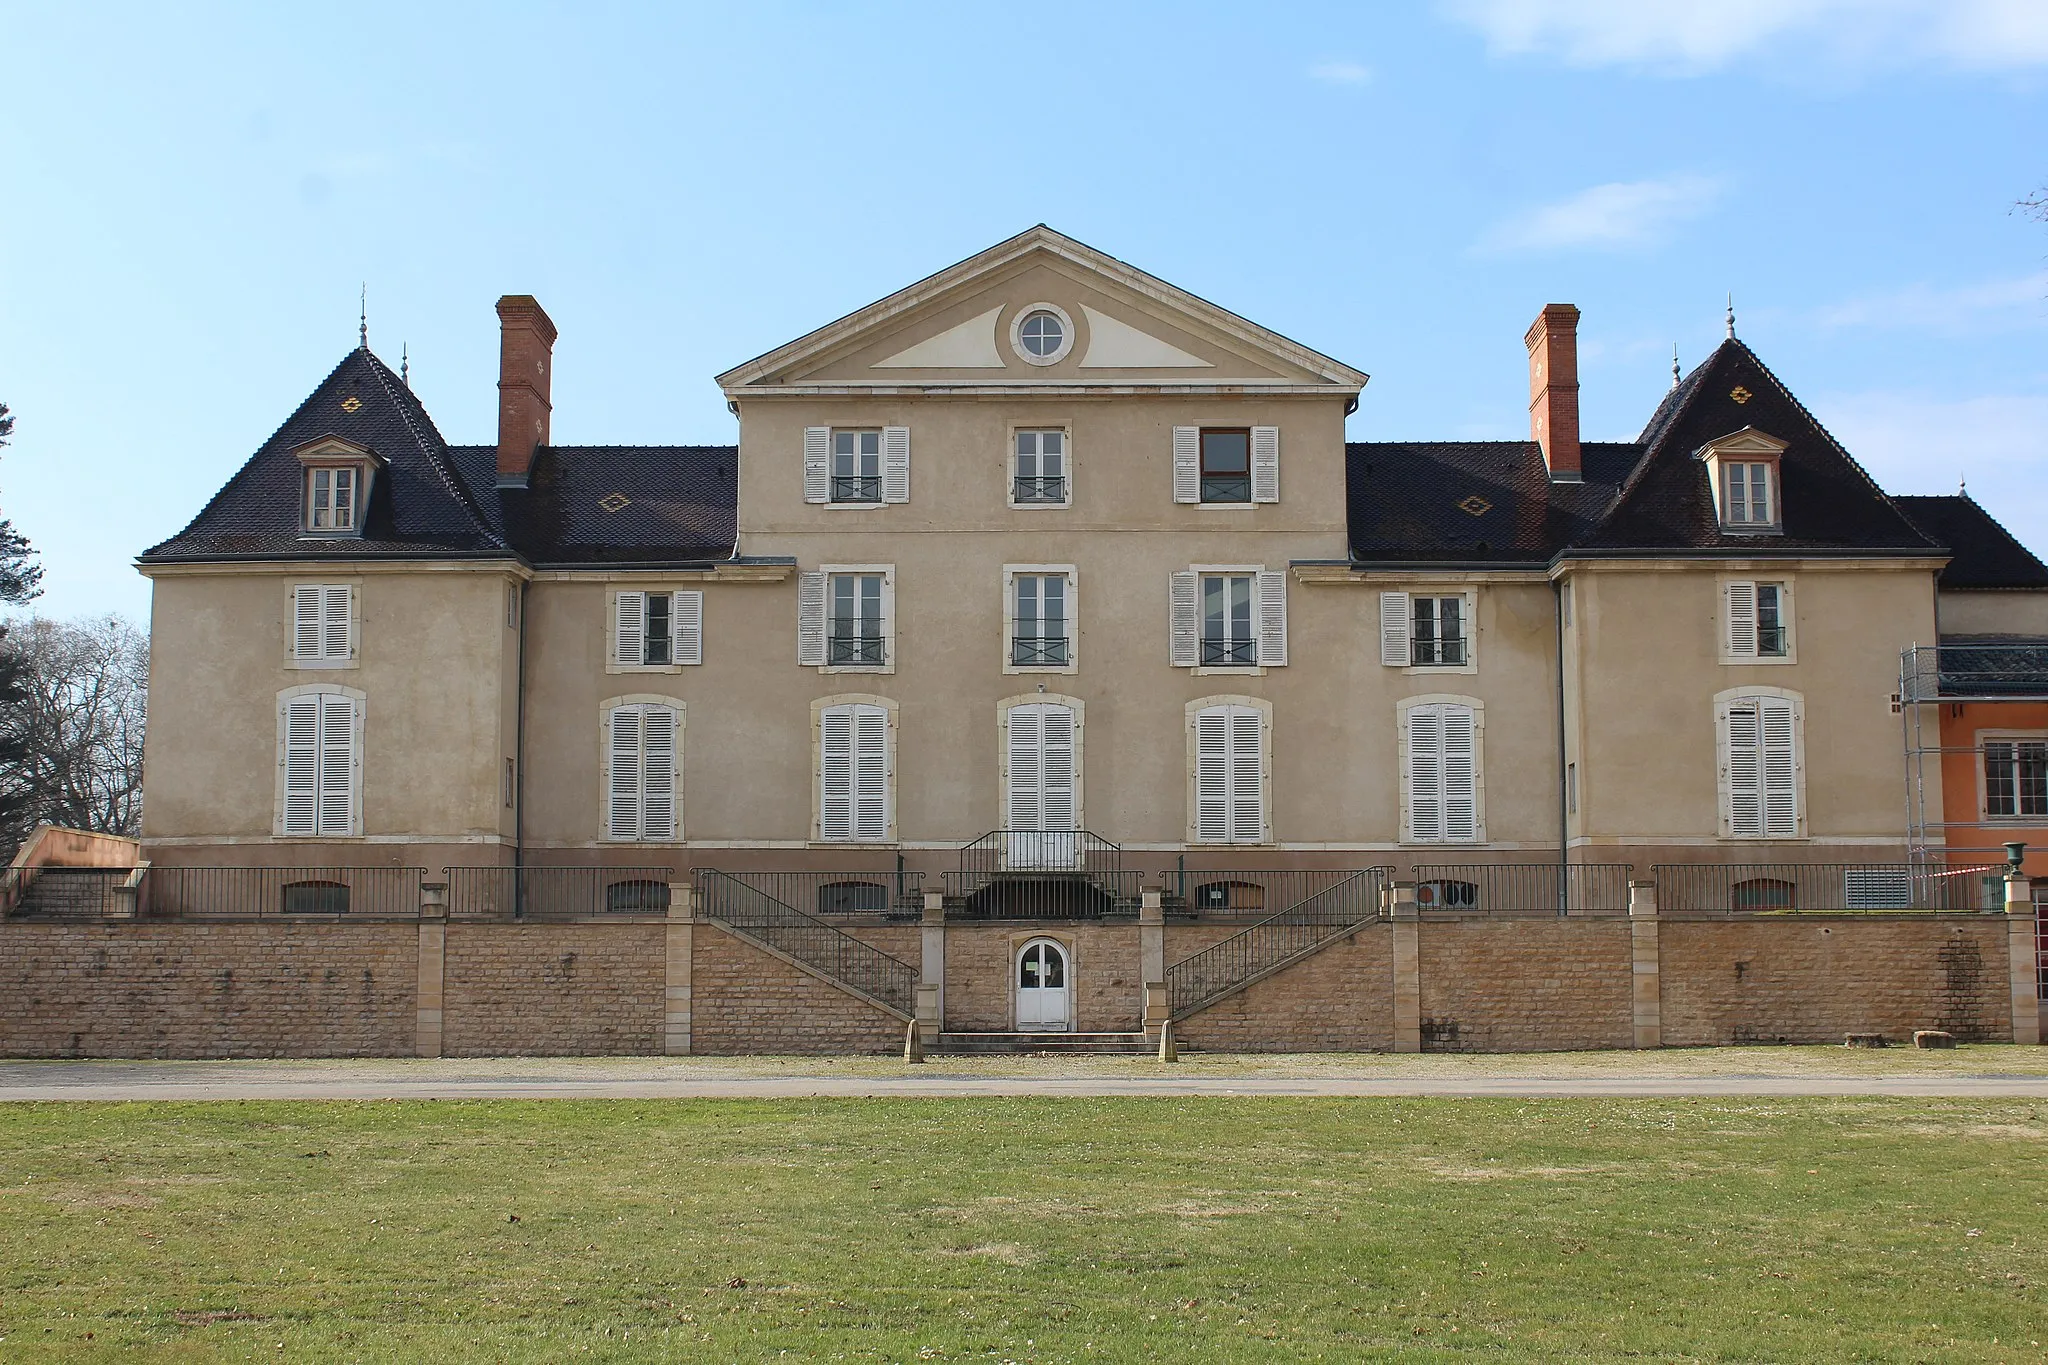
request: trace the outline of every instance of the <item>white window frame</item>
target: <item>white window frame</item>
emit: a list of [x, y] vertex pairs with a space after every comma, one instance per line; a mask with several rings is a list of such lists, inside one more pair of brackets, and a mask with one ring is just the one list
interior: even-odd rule
[[[811, 705], [812, 780], [811, 787], [810, 843], [833, 848], [894, 846], [898, 841], [897, 764], [898, 704], [892, 699], [869, 694], [837, 694], [815, 699]], [[885, 837], [879, 841], [850, 838], [827, 838], [824, 829], [825, 780], [824, 721], [827, 712], [836, 708], [862, 706], [880, 708], [885, 714], [884, 773]]]
[[[1802, 694], [1782, 688], [1759, 686], [1729, 688], [1714, 695], [1715, 755], [1720, 837], [1724, 840], [1746, 843], [1803, 841], [1810, 837], [1804, 761], [1804, 700]], [[1768, 811], [1760, 812], [1761, 833], [1735, 833], [1732, 807], [1730, 711], [1734, 706], [1754, 698], [1788, 702], [1791, 708], [1791, 754], [1794, 815], [1792, 833], [1769, 833]]]
[[[682, 669], [702, 665], [703, 656], [704, 592], [700, 589], [685, 589], [659, 586], [644, 588], [615, 587], [606, 592], [606, 601], [607, 673], [679, 673]], [[644, 655], [645, 624], [647, 617], [645, 603], [654, 597], [663, 596], [670, 598], [670, 661], [666, 663], [629, 662], [621, 657], [620, 602], [624, 596], [638, 593], [642, 599], [642, 659]]]
[[[1269, 668], [1284, 667], [1288, 663], [1287, 580], [1286, 570], [1270, 571], [1263, 565], [1196, 564], [1169, 577], [1168, 609], [1169, 666], [1189, 669], [1193, 676], [1233, 675], [1262, 677]], [[1251, 639], [1255, 662], [1210, 664], [1203, 663], [1204, 580], [1213, 577], [1249, 577], [1251, 581]], [[1180, 640], [1187, 634], [1178, 629], [1177, 586], [1192, 578], [1192, 655], [1180, 650]]]
[[[1183, 710], [1186, 742], [1186, 843], [1192, 847], [1267, 847], [1274, 843], [1273, 735], [1273, 709], [1269, 700], [1243, 695], [1215, 695], [1187, 701]], [[1200, 762], [1199, 723], [1204, 712], [1218, 708], [1244, 708], [1257, 713], [1259, 724], [1259, 786], [1260, 826], [1257, 839], [1204, 840], [1201, 836], [1200, 805]]]
[[1073, 716], [1073, 801], [1076, 831], [1086, 829], [1084, 796], [1085, 701], [1075, 696], [1047, 692], [1025, 694], [1004, 698], [998, 702], [996, 736], [999, 777], [995, 829], [1010, 829], [1010, 759], [1009, 726], [1011, 710], [1021, 706], [1044, 704], [1060, 705], [1069, 709]]
[[[1072, 319], [1064, 309], [1053, 303], [1042, 301], [1025, 305], [1013, 315], [1010, 328], [1010, 342], [1014, 353], [1027, 364], [1042, 367], [1056, 364], [1070, 355], [1076, 340], [1076, 331]], [[1022, 330], [1025, 322], [1038, 313], [1050, 314], [1061, 326], [1061, 341], [1054, 350], [1044, 355], [1036, 355], [1023, 344]]]
[[[359, 538], [365, 508], [366, 468], [361, 462], [313, 463], [304, 466], [305, 478], [302, 517], [302, 534], [313, 537]], [[340, 475], [346, 474], [350, 485], [345, 525], [336, 514], [340, 506], [336, 497]], [[328, 495], [323, 505], [318, 492], [321, 475], [326, 475]], [[335, 521], [324, 527], [318, 524], [323, 510]]]
[[[1052, 510], [1072, 508], [1074, 499], [1073, 442], [1071, 424], [1047, 423], [1017, 423], [1010, 426], [1005, 457], [1005, 484], [1008, 507], [1019, 510]], [[1053, 432], [1061, 437], [1062, 497], [1059, 501], [1019, 501], [1016, 495], [1018, 461], [1021, 457], [1017, 449], [1019, 438], [1027, 434], [1041, 435]]]
[[[1718, 530], [1729, 535], [1781, 535], [1783, 528], [1782, 454], [1789, 443], [1754, 428], [1747, 427], [1710, 442], [1701, 448], [1697, 455], [1706, 463]], [[1750, 519], [1731, 521], [1733, 506], [1732, 470], [1738, 466], [1746, 469], [1759, 464], [1766, 466], [1765, 482], [1769, 516], [1767, 520]]]
[[[1485, 705], [1479, 698], [1456, 694], [1424, 694], [1403, 699], [1396, 706], [1398, 775], [1400, 799], [1400, 843], [1428, 847], [1476, 847], [1487, 843], [1485, 759]], [[1411, 714], [1417, 709], [1435, 706], [1459, 706], [1471, 711], [1473, 734], [1472, 754], [1473, 780], [1473, 837], [1469, 839], [1417, 837], [1414, 826], [1413, 793], [1413, 770], [1411, 766]]]
[[[1757, 531], [1775, 529], [1780, 525], [1776, 460], [1728, 459], [1722, 461], [1720, 520], [1725, 529], [1739, 531]], [[1761, 472], [1766, 516], [1754, 516], [1757, 472]], [[1746, 513], [1740, 517], [1735, 515], [1738, 500]]]
[[[602, 844], [681, 844], [685, 837], [684, 814], [687, 710], [684, 700], [661, 694], [629, 694], [605, 699], [599, 706], [600, 776], [597, 821], [598, 841]], [[674, 830], [669, 835], [614, 835], [611, 825], [612, 768], [613, 759], [612, 728], [614, 712], [627, 707], [665, 707], [674, 713], [672, 801]], [[645, 828], [645, 791], [643, 783], [638, 795], [641, 828]]]
[[[274, 799], [273, 837], [295, 841], [359, 840], [363, 835], [363, 787], [366, 705], [366, 694], [360, 690], [328, 683], [297, 686], [280, 691], [276, 697], [276, 775]], [[294, 832], [287, 830], [288, 762], [288, 709], [291, 702], [305, 698], [333, 697], [350, 702], [351, 736], [349, 809], [345, 829], [324, 828], [320, 815], [320, 745], [316, 737], [314, 816], [314, 832]]]
[[[1794, 580], [1789, 576], [1757, 578], [1743, 575], [1723, 575], [1717, 581], [1717, 605], [1715, 614], [1720, 664], [1729, 665], [1777, 666], [1797, 663], [1796, 598]], [[1779, 591], [1779, 613], [1785, 648], [1783, 655], [1771, 656], [1760, 654], [1758, 589], [1775, 586]], [[1747, 588], [1749, 612], [1745, 635], [1750, 652], [1742, 652], [1736, 634], [1738, 593]]]
[[[358, 668], [359, 615], [360, 585], [357, 581], [344, 583], [295, 583], [288, 586], [286, 596], [289, 667], [296, 670], [325, 671]], [[312, 633], [317, 647], [314, 653], [301, 653], [302, 636], [301, 625], [302, 595], [317, 595]], [[344, 596], [344, 607], [339, 624], [344, 635], [343, 650], [338, 654], [332, 650], [335, 621], [331, 610], [336, 592]]]
[[[1424, 583], [1405, 588], [1382, 590], [1377, 596], [1379, 651], [1381, 665], [1416, 674], [1477, 674], [1479, 649], [1478, 590], [1470, 585], [1433, 585]], [[1461, 612], [1465, 646], [1465, 661], [1461, 664], [1418, 664], [1413, 661], [1413, 601], [1417, 596], [1436, 599], [1462, 597]], [[1399, 657], [1406, 662], [1393, 662], [1397, 641]]]
[[[895, 673], [897, 654], [893, 564], [827, 564], [799, 575], [799, 665], [816, 668], [822, 674], [859, 674], [886, 675]], [[883, 662], [879, 664], [859, 663], [831, 663], [832, 580], [837, 576], [880, 575], [882, 580], [880, 600], [882, 615]], [[822, 595], [819, 605], [822, 643], [815, 658], [805, 656], [805, 581], [814, 578], [822, 583]]]
[[[1011, 564], [1004, 566], [1001, 656], [1003, 673], [1012, 675], [1025, 674], [1070, 675], [1078, 673], [1078, 634], [1077, 571], [1073, 564]], [[1064, 665], [1015, 664], [1013, 647], [1017, 620], [1016, 609], [1016, 578], [1021, 577], [1063, 577], [1065, 581], [1065, 598], [1068, 662]]]
[[[1988, 754], [1984, 751], [1989, 743], [2048, 743], [2048, 730], [1983, 729], [1975, 732], [1975, 739], [1979, 819], [2002, 828], [2009, 826], [2048, 826], [2048, 814], [1992, 814], [1988, 808]], [[2015, 805], [2019, 805], [2016, 772], [2015, 777]]]

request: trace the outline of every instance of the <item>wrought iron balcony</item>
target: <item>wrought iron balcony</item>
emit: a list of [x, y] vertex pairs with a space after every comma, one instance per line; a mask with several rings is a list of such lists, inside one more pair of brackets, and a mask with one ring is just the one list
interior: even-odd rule
[[835, 634], [828, 638], [828, 663], [834, 665], [867, 665], [880, 666], [886, 664], [886, 640], [878, 634], [845, 635]]
[[1201, 658], [1204, 666], [1255, 666], [1258, 662], [1257, 644], [1255, 639], [1225, 639], [1205, 636], [1201, 643]]
[[1061, 476], [1016, 476], [1013, 482], [1013, 502], [1020, 504], [1060, 504], [1066, 501], [1066, 480]]
[[1252, 501], [1251, 482], [1249, 474], [1217, 475], [1204, 474], [1200, 481], [1200, 501], [1207, 503], [1245, 503]]
[[837, 503], [878, 503], [882, 501], [881, 480], [878, 476], [842, 476], [836, 475], [831, 478], [830, 501]]
[[1465, 637], [1460, 636], [1440, 638], [1417, 638], [1411, 641], [1412, 664], [1420, 666], [1463, 666], [1467, 661]]
[[1066, 667], [1070, 662], [1069, 639], [1064, 633], [1056, 635], [1012, 637], [1012, 665], [1019, 667]]

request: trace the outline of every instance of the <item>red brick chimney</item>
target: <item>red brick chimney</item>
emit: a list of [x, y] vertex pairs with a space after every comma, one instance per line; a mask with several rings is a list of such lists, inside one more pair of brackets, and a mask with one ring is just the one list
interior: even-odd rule
[[501, 362], [497, 483], [498, 487], [526, 488], [536, 450], [549, 443], [551, 410], [551, 371], [552, 347], [558, 334], [554, 324], [533, 296], [506, 295], [495, 305], [501, 321]]
[[1547, 304], [1524, 336], [1530, 359], [1530, 395], [1531, 439], [1539, 444], [1552, 481], [1577, 482], [1582, 479], [1576, 333], [1580, 310], [1570, 304]]

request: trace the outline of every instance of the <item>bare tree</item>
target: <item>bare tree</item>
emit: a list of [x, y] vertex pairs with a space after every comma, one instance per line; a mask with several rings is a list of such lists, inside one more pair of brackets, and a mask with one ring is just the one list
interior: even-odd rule
[[117, 616], [67, 622], [34, 617], [11, 625], [0, 644], [0, 672], [17, 672], [18, 693], [0, 698], [0, 840], [15, 848], [39, 822], [110, 833], [133, 834], [139, 830], [148, 655], [147, 637]]

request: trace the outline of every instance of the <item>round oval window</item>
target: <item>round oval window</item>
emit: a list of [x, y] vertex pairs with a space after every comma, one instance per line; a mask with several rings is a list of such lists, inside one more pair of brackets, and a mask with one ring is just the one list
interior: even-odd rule
[[1040, 310], [1027, 315], [1019, 327], [1018, 338], [1023, 348], [1033, 357], [1043, 358], [1052, 356], [1060, 349], [1065, 339], [1064, 327], [1060, 319], [1050, 312]]

